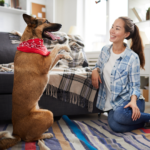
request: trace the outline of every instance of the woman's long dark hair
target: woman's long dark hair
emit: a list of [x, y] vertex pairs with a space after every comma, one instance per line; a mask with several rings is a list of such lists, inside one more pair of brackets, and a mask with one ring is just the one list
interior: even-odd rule
[[140, 61], [140, 66], [143, 70], [144, 69], [145, 63], [144, 48], [142, 40], [140, 34], [139, 29], [133, 22], [130, 18], [126, 17], [119, 17], [120, 20], [121, 18], [124, 22], [125, 24], [124, 28], [125, 26], [125, 32], [130, 32], [130, 35], [126, 38], [127, 40], [132, 39], [131, 48], [134, 52], [138, 54]]

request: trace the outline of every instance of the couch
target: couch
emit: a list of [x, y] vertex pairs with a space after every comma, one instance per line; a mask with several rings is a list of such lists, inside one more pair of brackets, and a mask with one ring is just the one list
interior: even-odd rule
[[[39, 106], [42, 108], [50, 110], [53, 112], [54, 116], [71, 115], [76, 115], [87, 114], [89, 113], [87, 108], [83, 108], [76, 105], [61, 101], [58, 99], [51, 97], [50, 96], [45, 94], [45, 92], [44, 92], [39, 102]], [[13, 82], [14, 74], [11, 72], [0, 72], [0, 120], [9, 120], [11, 119], [12, 103], [12, 96]], [[0, 64], [3, 64], [13, 62], [14, 60], [15, 53], [17, 49], [18, 44], [12, 44], [9, 38], [9, 33], [5, 32], [0, 32]], [[96, 94], [94, 102], [93, 111], [92, 113], [97, 113], [101, 112], [96, 108], [96, 100], [97, 94]], [[87, 59], [83, 65], [86, 66]]]

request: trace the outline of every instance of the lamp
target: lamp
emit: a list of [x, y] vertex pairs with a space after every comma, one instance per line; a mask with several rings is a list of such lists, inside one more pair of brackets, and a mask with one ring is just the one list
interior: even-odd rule
[[68, 35], [76, 35], [77, 33], [77, 27], [75, 26], [71, 26], [68, 32]]

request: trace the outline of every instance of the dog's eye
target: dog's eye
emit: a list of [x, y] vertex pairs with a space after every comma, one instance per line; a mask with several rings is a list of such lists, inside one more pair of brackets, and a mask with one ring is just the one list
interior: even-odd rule
[[49, 23], [47, 19], [45, 22], [45, 23]]

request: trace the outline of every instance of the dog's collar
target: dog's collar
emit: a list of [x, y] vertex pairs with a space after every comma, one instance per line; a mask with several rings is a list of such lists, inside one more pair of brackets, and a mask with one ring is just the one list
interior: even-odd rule
[[41, 39], [35, 38], [37, 39], [31, 39], [27, 41], [25, 41], [19, 44], [19, 47], [18, 45], [17, 50], [28, 53], [36, 53], [44, 56], [48, 56], [50, 53], [51, 52], [47, 50], [47, 49], [43, 44], [43, 40]]

